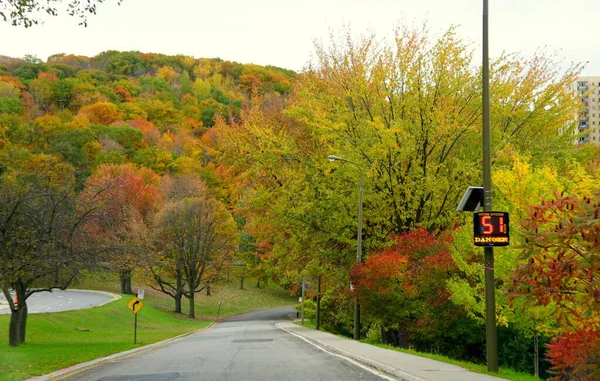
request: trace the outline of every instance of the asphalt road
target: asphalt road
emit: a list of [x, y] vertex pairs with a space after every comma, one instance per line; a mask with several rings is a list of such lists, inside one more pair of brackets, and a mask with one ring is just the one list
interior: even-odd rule
[[288, 308], [281, 308], [238, 316], [218, 324], [210, 329], [151, 349], [102, 363], [64, 379], [68, 380], [135, 381], [207, 380], [216, 381], [310, 381], [328, 380], [360, 381], [381, 380], [379, 377], [345, 359], [325, 352], [297, 337], [277, 328], [275, 324], [289, 316], [295, 316], [295, 310]]
[[[89, 308], [105, 304], [114, 300], [117, 296], [112, 294], [95, 291], [73, 290], [54, 290], [51, 292], [40, 292], [32, 294], [27, 300], [28, 313], [46, 313]], [[6, 314], [11, 313], [5, 300], [4, 295], [0, 293], [0, 314]]]

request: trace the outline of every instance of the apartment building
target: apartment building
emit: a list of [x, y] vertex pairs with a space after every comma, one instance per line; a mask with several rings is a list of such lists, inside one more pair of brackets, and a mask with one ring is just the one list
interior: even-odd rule
[[600, 76], [592, 77], [579, 77], [576, 82], [571, 85], [568, 90], [577, 95], [583, 104], [583, 108], [577, 117], [578, 121], [577, 127], [572, 133], [577, 135], [575, 142], [579, 144], [588, 143], [600, 146]]

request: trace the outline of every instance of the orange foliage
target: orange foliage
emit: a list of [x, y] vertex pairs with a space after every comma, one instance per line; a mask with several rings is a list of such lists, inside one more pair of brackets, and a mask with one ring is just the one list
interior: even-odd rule
[[82, 107], [79, 112], [79, 115], [82, 115], [88, 118], [91, 123], [100, 123], [105, 125], [109, 125], [114, 122], [121, 119], [121, 115], [116, 105], [108, 102], [99, 102], [97, 103]]
[[0, 76], [0, 82], [3, 82], [8, 83], [21, 90], [22, 91], [26, 90], [26, 85], [22, 84], [18, 77], [12, 76]]
[[56, 73], [50, 72], [40, 72], [38, 75], [38, 79], [43, 80], [50, 81], [54, 81], [58, 80]]
[[260, 90], [262, 86], [262, 82], [260, 78], [258, 76], [251, 74], [243, 74], [240, 78], [240, 86], [245, 92], [250, 93]]
[[600, 379], [600, 331], [592, 329], [590, 330], [578, 330], [572, 333], [566, 333], [553, 340], [548, 346], [547, 356], [552, 366], [552, 372], [558, 375], [552, 379], [558, 381], [568, 380], [591, 381]]
[[131, 102], [133, 99], [130, 92], [125, 86], [121, 85], [117, 85], [114, 90], [115, 92], [121, 99], [122, 100], [126, 102]]
[[128, 122], [129, 125], [137, 129], [142, 132], [145, 141], [148, 145], [152, 146], [157, 144], [160, 137], [160, 132], [156, 126], [145, 118], [141, 117], [137, 117], [132, 121]]

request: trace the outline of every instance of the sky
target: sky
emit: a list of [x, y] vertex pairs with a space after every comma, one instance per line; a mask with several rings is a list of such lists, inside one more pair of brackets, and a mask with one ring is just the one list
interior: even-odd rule
[[[335, 35], [347, 27], [356, 35], [371, 33], [382, 39], [391, 37], [397, 25], [406, 25], [417, 28], [426, 22], [433, 36], [438, 36], [454, 25], [458, 36], [469, 43], [480, 64], [482, 36], [482, 0], [238, 0], [124, 0], [119, 7], [114, 0], [106, 0], [88, 20], [87, 28], [78, 25], [78, 19], [63, 14], [57, 17], [46, 17], [45, 23], [28, 29], [0, 22], [0, 56], [21, 57], [27, 54], [35, 55], [45, 61], [49, 55], [60, 53], [82, 55], [90, 57], [107, 50], [133, 50], [147, 53], [182, 54], [198, 58], [216, 58], [248, 64], [270, 65], [301, 71], [314, 57], [314, 41], [320, 41], [326, 44], [332, 31]], [[600, 75], [600, 41], [597, 24], [600, 19], [600, 0], [489, 0], [489, 45], [491, 58], [497, 57], [503, 52], [518, 52], [529, 58], [539, 47], [556, 54], [564, 68], [571, 62], [587, 62], [582, 76]]]

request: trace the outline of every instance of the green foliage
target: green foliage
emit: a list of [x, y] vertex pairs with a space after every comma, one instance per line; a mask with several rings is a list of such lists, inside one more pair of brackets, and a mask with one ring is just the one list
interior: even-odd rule
[[29, 133], [28, 128], [23, 121], [23, 119], [17, 114], [0, 113], [0, 128], [2, 139], [8, 139], [8, 141], [14, 144], [21, 145], [25, 145], [28, 141]]
[[145, 66], [139, 56], [139, 52], [135, 52], [131, 51], [127, 52], [110, 51], [106, 51], [99, 54], [96, 58], [101, 62], [102, 66], [108, 73], [113, 74], [131, 76], [138, 76], [144, 72]]
[[111, 151], [109, 152], [102, 152], [98, 153], [95, 159], [94, 163], [94, 167], [97, 167], [103, 164], [125, 164], [127, 160], [125, 156], [121, 153], [116, 151]]
[[144, 167], [149, 168], [159, 174], [164, 174], [168, 172], [173, 162], [173, 156], [172, 154], [159, 149], [155, 147], [150, 147], [143, 149], [137, 150], [133, 158], [133, 162], [138, 165]]
[[25, 111], [22, 100], [20, 98], [0, 97], [0, 114], [5, 113], [10, 114], [23, 115]]
[[97, 124], [89, 127], [96, 137], [101, 138], [106, 136], [115, 141], [124, 149], [123, 153], [127, 156], [132, 157], [145, 146], [142, 132], [132, 127], [128, 126], [109, 127], [101, 124]]
[[48, 151], [54, 153], [60, 154], [64, 160], [80, 170], [87, 171], [91, 163], [90, 160], [89, 154], [84, 148], [85, 144], [95, 140], [94, 134], [89, 130], [64, 129], [55, 132], [48, 138]]

